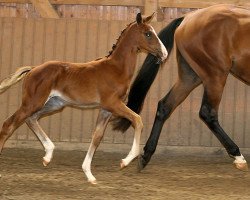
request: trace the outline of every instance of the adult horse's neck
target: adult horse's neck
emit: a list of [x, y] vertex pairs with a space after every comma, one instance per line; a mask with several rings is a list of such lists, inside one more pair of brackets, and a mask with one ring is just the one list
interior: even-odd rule
[[138, 48], [136, 34], [133, 30], [134, 30], [134, 27], [128, 27], [121, 36], [118, 41], [115, 48], [112, 53], [109, 57], [116, 63], [117, 71], [118, 69], [123, 76], [128, 76], [128, 78], [132, 78], [136, 65], [137, 56], [138, 52]]

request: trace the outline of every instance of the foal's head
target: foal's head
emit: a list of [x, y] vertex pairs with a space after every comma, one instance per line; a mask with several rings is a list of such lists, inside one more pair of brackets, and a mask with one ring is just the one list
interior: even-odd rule
[[145, 18], [142, 18], [141, 14], [139, 12], [136, 17], [136, 24], [133, 25], [136, 33], [137, 33], [135, 37], [137, 37], [138, 49], [140, 49], [152, 54], [159, 58], [162, 61], [166, 59], [168, 55], [168, 53], [165, 47], [161, 41], [158, 37], [155, 31], [151, 25], [149, 25], [154, 16], [154, 12], [152, 15]]

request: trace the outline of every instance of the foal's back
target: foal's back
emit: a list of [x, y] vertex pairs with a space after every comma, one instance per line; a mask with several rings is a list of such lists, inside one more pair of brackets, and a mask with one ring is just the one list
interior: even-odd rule
[[102, 102], [103, 96], [107, 99], [107, 95], [116, 92], [117, 96], [122, 96], [127, 89], [129, 83], [125, 85], [122, 74], [118, 75], [120, 71], [115, 67], [115, 63], [112, 59], [104, 57], [100, 59], [85, 63], [74, 63], [55, 61], [50, 61], [34, 68], [26, 75], [24, 82], [24, 96], [25, 100], [29, 95], [32, 99], [36, 98], [43, 103], [50, 96], [60, 96], [70, 104], [86, 106], [95, 104], [97, 107]]
[[[101, 60], [97, 61], [93, 61], [88, 63], [74, 63], [55, 61], [50, 61], [43, 64], [34, 68], [29, 72], [25, 78], [24, 83], [24, 91], [27, 91], [23, 96], [27, 96], [27, 92], [33, 99], [35, 97], [39, 98], [41, 97], [48, 98], [49, 94], [53, 92], [56, 92], [61, 95], [67, 100], [77, 103], [82, 103], [87, 104], [91, 101], [92, 102], [98, 102], [99, 98], [97, 95], [97, 80], [98, 82], [97, 76], [102, 72], [101, 65]], [[83, 98], [85, 102], [81, 102]], [[80, 97], [84, 96], [84, 98]], [[86, 95], [84, 94], [89, 93]]]

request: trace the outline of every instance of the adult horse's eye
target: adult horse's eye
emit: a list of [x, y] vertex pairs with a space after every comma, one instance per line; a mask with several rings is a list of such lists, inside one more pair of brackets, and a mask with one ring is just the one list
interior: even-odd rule
[[149, 38], [152, 36], [152, 33], [150, 32], [146, 32], [145, 35], [148, 39]]

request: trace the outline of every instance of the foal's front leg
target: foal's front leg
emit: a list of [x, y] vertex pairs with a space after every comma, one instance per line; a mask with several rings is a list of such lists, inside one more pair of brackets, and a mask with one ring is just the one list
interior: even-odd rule
[[122, 117], [124, 117], [131, 121], [133, 126], [135, 130], [135, 133], [133, 142], [132, 147], [129, 153], [125, 158], [121, 160], [120, 167], [123, 168], [127, 166], [130, 162], [140, 154], [140, 137], [142, 132], [143, 126], [143, 124], [140, 116], [127, 107], [123, 102], [118, 102], [120, 103], [117, 103], [113, 111], [116, 114]]
[[100, 110], [97, 120], [95, 129], [92, 136], [92, 140], [89, 148], [83, 163], [82, 166], [82, 168], [84, 172], [87, 177], [88, 181], [93, 184], [97, 184], [96, 179], [91, 172], [91, 164], [93, 156], [102, 139], [109, 120], [112, 114], [112, 113], [109, 112], [105, 110]]

